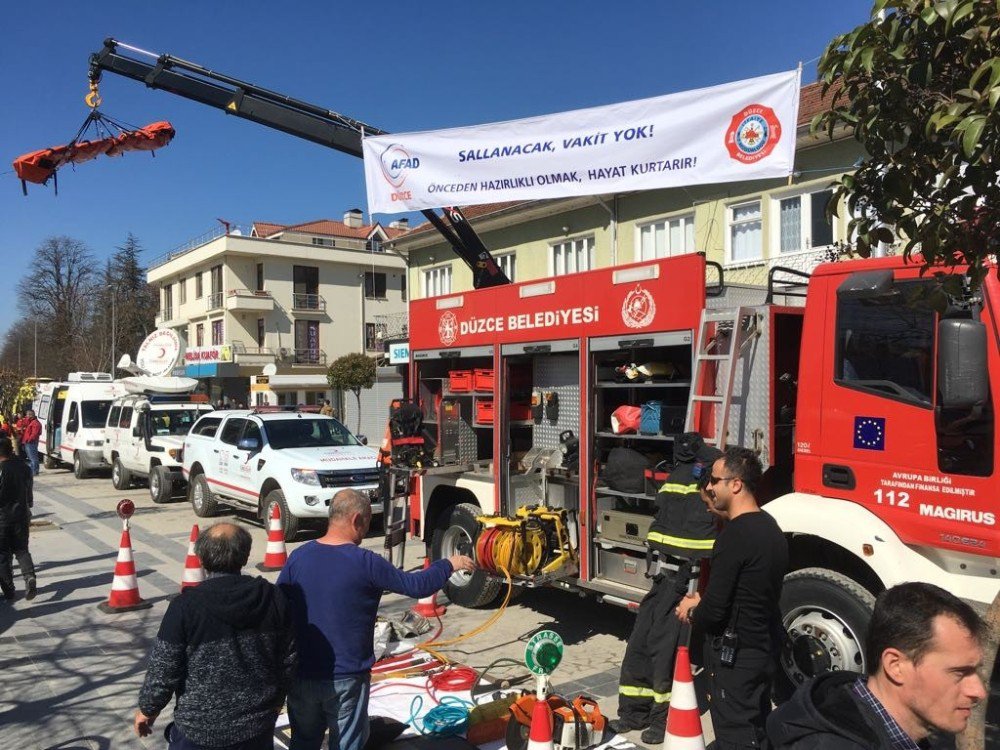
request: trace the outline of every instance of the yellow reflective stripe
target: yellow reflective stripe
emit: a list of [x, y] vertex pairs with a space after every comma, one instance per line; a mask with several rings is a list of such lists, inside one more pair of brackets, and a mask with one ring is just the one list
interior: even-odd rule
[[634, 686], [620, 685], [619, 690], [619, 694], [627, 697], [644, 698], [651, 698], [657, 703], [665, 703], [671, 700], [671, 692], [657, 692], [650, 688]]
[[668, 482], [663, 484], [660, 488], [659, 492], [671, 492], [683, 494], [699, 492], [699, 488], [697, 484], [689, 484], [687, 485], [671, 483]]
[[688, 549], [701, 550], [712, 550], [714, 547], [714, 539], [688, 539], [666, 535], [654, 531], [650, 531], [647, 536], [647, 541]]

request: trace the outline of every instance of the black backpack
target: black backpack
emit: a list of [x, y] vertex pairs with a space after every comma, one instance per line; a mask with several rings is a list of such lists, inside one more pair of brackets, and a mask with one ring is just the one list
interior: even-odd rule
[[601, 476], [609, 488], [615, 491], [633, 493], [641, 496], [645, 491], [645, 470], [652, 466], [652, 462], [643, 454], [631, 448], [617, 447], [610, 451], [604, 470]]

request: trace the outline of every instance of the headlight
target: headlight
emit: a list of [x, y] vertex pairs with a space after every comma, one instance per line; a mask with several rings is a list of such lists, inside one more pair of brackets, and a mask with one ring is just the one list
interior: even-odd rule
[[177, 461], [181, 461], [182, 457], [182, 449], [175, 448], [168, 450], [168, 454], [173, 460]]
[[315, 470], [293, 468], [291, 471], [292, 478], [299, 483], [316, 486], [320, 486], [319, 478]]

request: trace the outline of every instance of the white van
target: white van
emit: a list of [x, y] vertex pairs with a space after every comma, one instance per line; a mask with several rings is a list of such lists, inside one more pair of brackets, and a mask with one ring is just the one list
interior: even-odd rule
[[130, 394], [115, 400], [108, 414], [103, 451], [104, 462], [112, 466], [111, 478], [114, 488], [122, 491], [131, 487], [134, 479], [147, 479], [151, 497], [155, 503], [166, 503], [174, 494], [186, 490], [186, 481], [182, 475], [180, 458], [185, 438], [194, 422], [204, 413], [213, 410], [206, 397], [187, 394]]
[[66, 382], [47, 383], [39, 387], [39, 393], [33, 408], [42, 426], [38, 449], [46, 469], [53, 469], [63, 465], [72, 465], [76, 478], [85, 478], [91, 470], [109, 466], [104, 461], [103, 454], [105, 425], [113, 400], [125, 394], [125, 388], [108, 373], [77, 372], [69, 374]]

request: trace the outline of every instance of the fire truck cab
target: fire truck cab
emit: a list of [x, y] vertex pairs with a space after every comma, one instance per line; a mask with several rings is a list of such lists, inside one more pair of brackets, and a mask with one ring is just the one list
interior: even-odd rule
[[[523, 565], [510, 573], [518, 586], [557, 586], [635, 609], [647, 589], [645, 540], [675, 436], [694, 428], [710, 443], [750, 446], [766, 468], [764, 502], [788, 536], [792, 558], [781, 605], [791, 644], [782, 659], [793, 684], [825, 669], [864, 669], [863, 633], [877, 593], [907, 579], [929, 581], [983, 605], [1000, 589], [994, 460], [996, 435], [991, 389], [1000, 363], [994, 308], [1000, 292], [993, 274], [975, 294], [949, 281], [946, 295], [938, 279], [897, 257], [824, 264], [794, 289], [771, 282], [768, 289], [737, 286], [705, 282], [709, 265], [701, 255], [688, 255], [410, 302], [411, 393], [423, 411], [425, 426], [436, 440], [436, 468], [410, 472], [409, 530], [423, 539], [435, 559], [459, 552], [476, 555], [482, 569], [452, 577], [446, 591], [455, 604], [486, 607], [501, 593], [504, 578], [490, 563], [490, 546], [506, 529], [517, 529]], [[644, 459], [649, 480], [610, 481], [622, 447]]]

